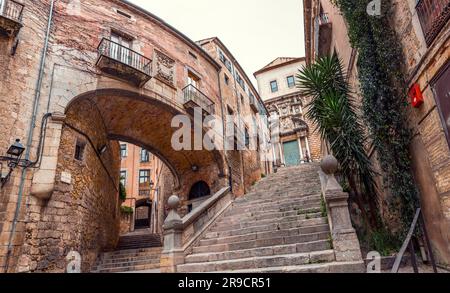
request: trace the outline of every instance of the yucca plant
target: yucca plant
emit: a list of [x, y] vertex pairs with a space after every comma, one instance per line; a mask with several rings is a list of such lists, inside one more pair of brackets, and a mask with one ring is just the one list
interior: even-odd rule
[[[337, 55], [333, 54], [332, 56], [319, 57], [315, 63], [301, 67], [297, 76], [297, 86], [303, 95], [310, 97], [311, 101], [307, 107], [306, 117], [315, 124], [322, 138], [328, 142], [332, 153], [340, 163], [341, 170], [355, 196], [356, 201], [367, 223], [376, 227], [378, 218], [376, 208], [377, 204], [376, 189], [374, 178], [375, 173], [364, 147], [366, 140], [362, 126], [359, 121], [353, 95], [350, 88], [342, 62]], [[364, 203], [369, 204], [371, 217], [369, 220]]]

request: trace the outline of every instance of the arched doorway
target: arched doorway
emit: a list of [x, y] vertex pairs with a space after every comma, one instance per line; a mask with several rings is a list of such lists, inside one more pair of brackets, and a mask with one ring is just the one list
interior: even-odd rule
[[145, 229], [149, 229], [151, 224], [151, 219], [152, 203], [150, 200], [146, 199], [141, 199], [143, 200], [139, 200], [136, 202], [135, 211], [135, 221], [134, 226], [135, 230]]
[[191, 187], [188, 198], [189, 199], [188, 206], [188, 212], [190, 212], [195, 208], [208, 197], [211, 196], [211, 190], [208, 184], [204, 181], [198, 181]]

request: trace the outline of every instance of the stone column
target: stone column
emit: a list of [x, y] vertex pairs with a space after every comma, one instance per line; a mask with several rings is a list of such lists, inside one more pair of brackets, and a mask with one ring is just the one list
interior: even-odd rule
[[305, 138], [306, 150], [309, 157], [309, 159], [312, 163], [313, 159], [312, 161], [312, 155], [310, 150], [309, 141], [308, 137], [306, 135]]
[[327, 179], [323, 181], [326, 185], [323, 189], [331, 226], [333, 244], [336, 257], [336, 261], [341, 262], [358, 261], [362, 261], [362, 256], [358, 239], [355, 231], [351, 223], [348, 202], [349, 195], [345, 192], [337, 181], [334, 175], [338, 169], [338, 161], [332, 156], [328, 156], [321, 162], [321, 167]]
[[163, 226], [164, 244], [162, 253], [161, 258], [161, 273], [177, 273], [177, 265], [184, 264], [184, 253], [182, 239], [183, 229], [184, 229], [182, 220], [180, 216], [177, 211], [180, 203], [179, 197], [173, 194], [168, 200], [168, 204], [170, 211], [165, 221]]
[[303, 137], [299, 136], [298, 141], [299, 148], [300, 158], [300, 163], [303, 164], [304, 162], [305, 157], [304, 159], [304, 157], [302, 145], [302, 138]]

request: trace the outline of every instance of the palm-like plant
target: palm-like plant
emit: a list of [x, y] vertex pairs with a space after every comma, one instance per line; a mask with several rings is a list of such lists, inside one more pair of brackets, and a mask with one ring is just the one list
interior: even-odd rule
[[297, 76], [297, 85], [303, 95], [311, 98], [306, 115], [316, 126], [322, 137], [329, 143], [332, 152], [339, 162], [343, 173], [356, 197], [356, 201], [367, 221], [367, 215], [365, 211], [364, 202], [369, 203], [371, 216], [370, 224], [376, 225], [377, 218], [375, 209], [377, 197], [375, 192], [376, 186], [373, 178], [375, 174], [370, 160], [364, 148], [366, 138], [357, 115], [352, 94], [343, 65], [336, 54], [331, 56], [321, 57], [313, 64], [302, 67]]

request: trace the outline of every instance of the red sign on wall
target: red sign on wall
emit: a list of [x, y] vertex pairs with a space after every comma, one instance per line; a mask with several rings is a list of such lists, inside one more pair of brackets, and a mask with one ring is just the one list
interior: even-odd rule
[[420, 107], [424, 102], [423, 95], [421, 90], [419, 84], [415, 83], [411, 88], [409, 92], [409, 98], [410, 96], [412, 106], [416, 108]]

